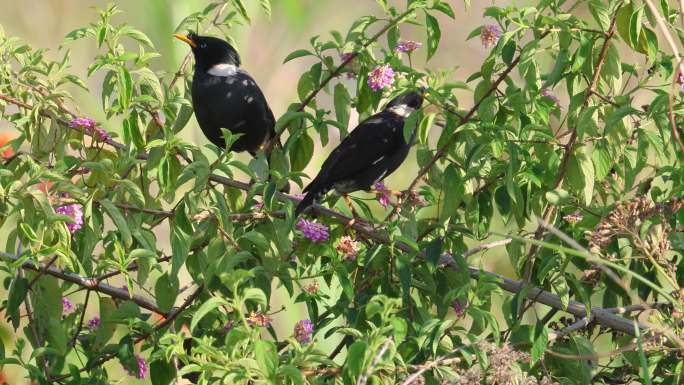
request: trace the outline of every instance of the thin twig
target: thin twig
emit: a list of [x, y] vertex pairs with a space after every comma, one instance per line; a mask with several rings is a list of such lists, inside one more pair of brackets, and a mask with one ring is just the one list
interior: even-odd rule
[[370, 366], [368, 368], [357, 380], [356, 385], [365, 385], [369, 377], [377, 366], [385, 353], [389, 347], [393, 340], [392, 338], [388, 338], [383, 344], [373, 359]]
[[82, 329], [83, 324], [85, 315], [88, 305], [91, 292], [91, 290], [87, 290], [86, 295], [84, 302], [84, 303], [77, 328], [69, 344], [72, 348], [75, 347], [77, 340], [78, 336], [80, 333]]

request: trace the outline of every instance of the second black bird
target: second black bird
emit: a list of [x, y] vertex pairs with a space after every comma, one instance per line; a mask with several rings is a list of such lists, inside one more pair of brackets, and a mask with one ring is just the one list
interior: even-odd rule
[[218, 38], [189, 33], [188, 35], [176, 34], [174, 36], [190, 45], [195, 59], [195, 67], [192, 85], [192, 101], [197, 121], [205, 136], [218, 147], [225, 148], [225, 142], [221, 129], [226, 128], [234, 134], [243, 134], [228, 150], [239, 152], [248, 151], [254, 156], [259, 149], [269, 149], [271, 142], [275, 137], [275, 118], [261, 90], [251, 76], [240, 67], [240, 57], [236, 50], [227, 42]]
[[323, 164], [319, 173], [314, 179], [304, 190], [307, 194], [296, 208], [295, 215], [299, 215], [317, 199], [332, 189], [344, 194], [360, 190], [370, 190], [371, 186], [394, 172], [406, 159], [415, 136], [415, 129], [409, 141], [404, 140], [404, 124], [407, 117], [422, 106], [423, 98], [423, 89], [418, 92], [412, 91], [397, 97], [390, 101], [384, 110], [370, 117], [361, 123], [335, 148]]

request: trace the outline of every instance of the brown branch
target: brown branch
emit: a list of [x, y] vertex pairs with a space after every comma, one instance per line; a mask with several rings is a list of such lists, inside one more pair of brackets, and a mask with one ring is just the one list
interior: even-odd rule
[[[561, 299], [556, 295], [537, 288], [531, 288], [527, 293], [528, 299], [579, 316], [586, 316], [586, 310], [584, 304], [572, 300], [566, 310], [563, 306]], [[414, 253], [414, 249], [402, 242], [392, 242], [384, 231], [357, 220], [351, 227], [362, 237], [383, 244], [392, 244], [398, 249], [407, 253]], [[596, 317], [597, 322], [606, 327], [629, 334], [634, 335], [633, 325], [631, 320], [615, 315], [600, 308], [592, 308], [597, 312]], [[508, 292], [519, 293], [525, 285], [520, 281], [513, 280], [494, 273], [486, 272], [471, 266], [468, 271], [473, 279], [478, 279], [484, 274], [496, 278], [500, 287]], [[314, 215], [331, 219], [346, 226], [352, 218], [335, 211], [326, 208], [318, 204], [314, 204], [309, 211]], [[208, 178], [217, 183], [247, 191], [252, 187], [248, 184], [213, 174]], [[276, 191], [276, 198], [283, 201], [299, 202], [297, 198]], [[640, 327], [646, 328], [641, 324]]]
[[[98, 282], [96, 278], [87, 278], [73, 273], [67, 272], [51, 267], [47, 268], [42, 264], [36, 264], [30, 261], [26, 261], [21, 264], [22, 269], [39, 272], [44, 270], [45, 274], [51, 275], [64, 281], [70, 282], [87, 289], [102, 293], [121, 300], [131, 300], [139, 306], [145, 309], [166, 317], [170, 314], [160, 309], [153, 303], [149, 300], [139, 295], [130, 295], [126, 289], [116, 288], [112, 286]], [[1, 252], [0, 257], [15, 262], [21, 258], [12, 254]]]

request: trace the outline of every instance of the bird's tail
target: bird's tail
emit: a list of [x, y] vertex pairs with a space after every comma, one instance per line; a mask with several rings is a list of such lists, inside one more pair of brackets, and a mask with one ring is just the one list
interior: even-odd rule
[[317, 195], [314, 191], [309, 191], [299, 203], [296, 208], [295, 211], [294, 216], [297, 217], [310, 206], [313, 204]]

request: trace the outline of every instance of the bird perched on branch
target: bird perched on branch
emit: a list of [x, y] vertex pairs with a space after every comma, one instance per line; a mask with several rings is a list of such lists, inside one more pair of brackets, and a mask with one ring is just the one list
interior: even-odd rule
[[415, 138], [415, 129], [407, 143], [404, 136], [404, 124], [407, 117], [414, 111], [421, 107], [423, 100], [424, 88], [417, 91], [412, 91], [396, 97], [388, 103], [384, 110], [368, 118], [358, 125], [332, 152], [323, 164], [319, 173], [304, 190], [306, 194], [295, 210], [295, 215], [299, 215], [315, 201], [332, 189], [344, 194], [360, 190], [370, 190], [371, 186], [394, 172], [404, 161]]
[[206, 137], [218, 147], [225, 148], [225, 142], [221, 129], [225, 128], [235, 134], [244, 134], [232, 144], [229, 150], [238, 152], [247, 151], [254, 155], [262, 148], [268, 152], [273, 144], [269, 143], [276, 137], [274, 128], [275, 118], [261, 90], [251, 76], [240, 67], [241, 62], [239, 54], [229, 43], [216, 37], [202, 36], [190, 32], [186, 35], [176, 34], [174, 36], [190, 45], [195, 59], [195, 66], [192, 87], [192, 102], [197, 121]]

